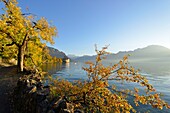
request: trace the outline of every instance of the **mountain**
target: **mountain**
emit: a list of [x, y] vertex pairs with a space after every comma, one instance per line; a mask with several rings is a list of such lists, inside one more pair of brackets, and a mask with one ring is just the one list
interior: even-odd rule
[[60, 51], [57, 49], [50, 47], [48, 47], [49, 51], [49, 53], [52, 57], [56, 56], [55, 57], [64, 59], [67, 58], [69, 57], [67, 56], [66, 55], [64, 52]]
[[129, 51], [119, 52], [116, 54], [114, 54], [108, 55], [108, 59], [117, 58], [122, 58], [124, 56], [129, 54], [131, 59], [148, 59], [159, 58], [166, 57], [170, 57], [170, 49], [167, 48], [162, 46], [156, 45], [151, 45], [144, 48], [140, 48], [136, 49], [133, 51]]
[[80, 56], [77, 56], [73, 54], [68, 54], [67, 56], [72, 60], [73, 60], [79, 57]]
[[96, 57], [96, 55], [91, 56], [86, 55], [79, 57], [73, 60], [81, 62], [90, 61], [94, 61]]
[[[167, 48], [162, 46], [156, 45], [151, 45], [149, 46], [148, 46], [144, 48], [140, 48], [136, 49], [133, 51], [121, 51], [115, 54], [112, 54], [106, 55], [107, 61], [111, 61], [115, 60], [117, 61], [123, 58], [123, 56], [128, 55], [130, 55], [129, 60], [138, 61], [142, 61], [147, 60], [145, 61], [157, 59], [158, 61], [158, 59], [161, 60], [166, 58], [170, 58], [170, 49]], [[91, 60], [89, 61], [94, 61], [96, 56], [95, 55], [93, 56], [83, 56], [75, 59], [76, 61], [80, 61], [82, 62], [87, 61]]]

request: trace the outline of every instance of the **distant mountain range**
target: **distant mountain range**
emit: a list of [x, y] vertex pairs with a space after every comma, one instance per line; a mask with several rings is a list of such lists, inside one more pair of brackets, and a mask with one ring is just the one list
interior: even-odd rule
[[[156, 45], [151, 45], [144, 48], [140, 48], [136, 49], [133, 51], [121, 51], [115, 54], [114, 53], [107, 55], [106, 54], [106, 58], [103, 63], [108, 64], [118, 63], [125, 55], [130, 55], [129, 58], [130, 65], [134, 66], [137, 69], [141, 69], [146, 73], [151, 73], [157, 75], [170, 75], [170, 49], [167, 48], [162, 46]], [[95, 61], [96, 55], [90, 56], [87, 55], [79, 57], [79, 56], [72, 55], [68, 55], [68, 56], [63, 52], [51, 47], [48, 47], [48, 48], [50, 51], [50, 55], [54, 57], [54, 56], [58, 58], [69, 58], [74, 62], [82, 62], [91, 61]]]
[[55, 57], [64, 59], [69, 57], [64, 53], [65, 52], [60, 51], [57, 49], [50, 47], [48, 47], [49, 51], [49, 53], [52, 57], [56, 56]]
[[71, 59], [73, 60], [79, 57], [80, 56], [77, 56], [73, 54], [68, 54], [67, 56]]
[[[112, 62], [117, 61], [121, 59], [126, 55], [130, 55], [129, 60], [133, 62], [142, 61], [142, 62], [145, 61], [155, 60], [159, 61], [164, 59], [164, 62], [167, 58], [169, 61], [170, 57], [170, 49], [167, 48], [162, 46], [156, 45], [152, 45], [142, 48], [135, 49], [134, 51], [121, 51], [117, 53], [114, 53], [107, 55], [106, 56], [107, 59], [104, 61], [110, 61]], [[82, 62], [89, 61], [94, 61], [96, 57], [96, 55], [90, 56], [86, 55], [79, 57], [80, 56], [70, 55], [67, 56], [64, 52], [60, 51], [57, 49], [50, 47], [48, 47], [50, 55], [54, 57], [54, 56], [58, 58], [69, 58], [74, 61]]]
[[[147, 60], [145, 61], [156, 59], [156, 60], [161, 59], [170, 58], [170, 49], [167, 48], [162, 46], [156, 45], [151, 45], [149, 46], [148, 46], [144, 48], [140, 48], [136, 49], [133, 51], [121, 51], [115, 54], [112, 54], [106, 55], [107, 60], [105, 61], [115, 61], [113, 60], [117, 61], [123, 58], [123, 56], [128, 55], [130, 55], [129, 60], [136, 61], [140, 60], [144, 61]], [[76, 58], [75, 60], [81, 62], [90, 61], [88, 60], [93, 61], [94, 61], [96, 56], [95, 55], [93, 56], [84, 56]]]

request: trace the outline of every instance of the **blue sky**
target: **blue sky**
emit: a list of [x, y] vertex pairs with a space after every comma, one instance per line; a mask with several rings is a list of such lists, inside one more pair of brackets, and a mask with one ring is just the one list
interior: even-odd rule
[[133, 50], [137, 48], [141, 48], [150, 45], [161, 45], [170, 48], [170, 0], [19, 0], [19, 5], [24, 12], [27, 7], [29, 8], [29, 12], [35, 14], [39, 17], [45, 17], [48, 21], [52, 21], [53, 25], [57, 26], [58, 32], [58, 37], [54, 39], [56, 44], [52, 46], [68, 54], [83, 55], [91, 55], [95, 54], [94, 49], [94, 45], [97, 44], [99, 48], [105, 45], [110, 44], [109, 51], [114, 53], [120, 51]]

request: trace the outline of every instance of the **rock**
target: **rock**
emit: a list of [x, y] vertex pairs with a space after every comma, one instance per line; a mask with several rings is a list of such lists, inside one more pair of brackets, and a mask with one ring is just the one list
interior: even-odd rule
[[37, 105], [37, 112], [35, 113], [47, 113], [48, 108], [47, 110], [49, 103], [49, 102], [46, 98], [43, 100], [38, 102]]
[[50, 91], [50, 89], [48, 88], [45, 88], [37, 90], [37, 92], [35, 92], [39, 95], [43, 95], [45, 96], [49, 95]]
[[29, 91], [29, 93], [33, 93], [37, 91], [37, 87], [36, 86], [32, 86], [34, 87]]
[[36, 74], [29, 74], [31, 75], [26, 75], [19, 78], [16, 89], [15, 90], [13, 95], [14, 99], [13, 98], [14, 113], [84, 113], [83, 111], [76, 109], [78, 110], [74, 110], [74, 105], [68, 101], [69, 100], [65, 97], [58, 97], [54, 99], [51, 101], [48, 100], [48, 97], [50, 93], [50, 87], [48, 86], [44, 86], [44, 84], [42, 82], [40, 75]]
[[67, 108], [66, 103], [66, 101], [61, 98], [56, 102], [54, 103], [53, 108], [55, 112], [56, 113], [62, 112], [61, 111], [62, 109], [66, 109]]
[[56, 113], [52, 110], [50, 110], [46, 113]]
[[13, 95], [14, 99], [14, 112], [19, 113], [47, 113], [49, 105], [49, 100], [48, 102], [47, 96], [49, 95], [50, 91], [49, 87], [44, 87], [44, 86], [40, 79], [41, 77], [37, 74], [28, 74], [30, 75], [25, 75], [19, 78], [16, 89], [15, 90]]
[[53, 109], [55, 113], [74, 113], [74, 107], [71, 103], [67, 102], [66, 101], [65, 99], [61, 98], [53, 104], [52, 109]]
[[71, 111], [67, 109], [64, 109], [59, 112], [61, 113], [74, 113], [72, 112]]
[[76, 113], [83, 113], [85, 112], [79, 109], [77, 109], [73, 112]]

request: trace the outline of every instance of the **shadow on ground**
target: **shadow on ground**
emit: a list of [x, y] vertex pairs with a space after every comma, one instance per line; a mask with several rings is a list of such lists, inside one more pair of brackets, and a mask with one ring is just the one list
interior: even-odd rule
[[13, 90], [17, 83], [18, 77], [19, 79], [19, 74], [17, 74], [17, 67], [15, 66], [10, 66], [6, 67], [4, 66], [0, 66], [0, 113], [12, 113], [10, 107], [11, 102], [10, 100], [10, 96]]

